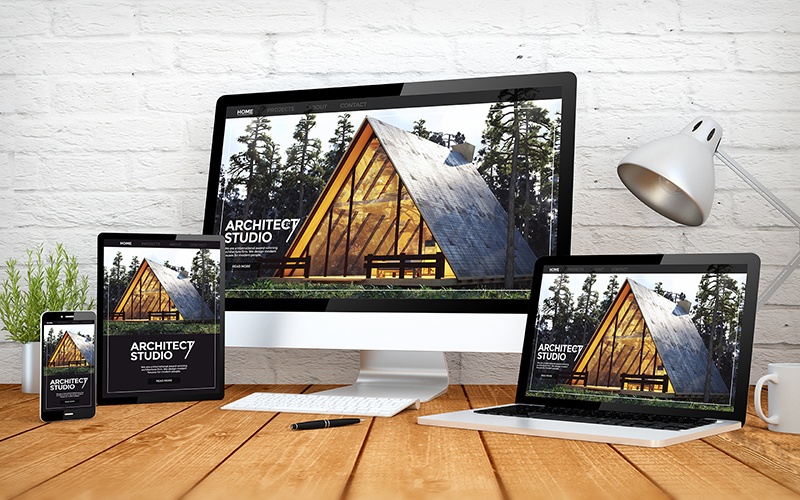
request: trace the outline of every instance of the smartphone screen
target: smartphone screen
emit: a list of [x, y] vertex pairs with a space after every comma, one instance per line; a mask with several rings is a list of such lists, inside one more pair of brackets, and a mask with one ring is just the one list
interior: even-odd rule
[[41, 362], [40, 417], [44, 422], [94, 417], [96, 401], [95, 386], [95, 331], [96, 317], [93, 311], [63, 311], [61, 312], [45, 312], [41, 318]]

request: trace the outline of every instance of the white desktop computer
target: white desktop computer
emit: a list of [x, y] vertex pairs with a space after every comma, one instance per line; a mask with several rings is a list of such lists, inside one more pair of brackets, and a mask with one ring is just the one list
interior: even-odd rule
[[569, 253], [575, 128], [575, 76], [570, 72], [221, 96], [216, 108], [204, 232], [223, 236], [226, 244], [226, 346], [361, 350], [361, 371], [355, 385], [333, 391], [358, 395], [432, 399], [446, 390], [448, 381], [444, 352], [521, 352], [533, 266], [538, 256]]

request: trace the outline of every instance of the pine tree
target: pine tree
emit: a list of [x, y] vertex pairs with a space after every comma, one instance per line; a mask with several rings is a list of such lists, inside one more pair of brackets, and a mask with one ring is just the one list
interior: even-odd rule
[[247, 218], [251, 217], [250, 207], [253, 197], [253, 189], [260, 177], [269, 176], [275, 172], [273, 165], [277, 156], [277, 148], [269, 134], [271, 127], [269, 119], [265, 117], [256, 117], [245, 129], [245, 133], [236, 140], [246, 146], [245, 150], [230, 157], [229, 173], [231, 177], [231, 183], [245, 186], [245, 193], [244, 211], [242, 215]]
[[704, 390], [704, 402], [710, 402], [712, 366], [716, 366], [730, 388], [732, 359], [738, 355], [738, 338], [741, 307], [741, 290], [737, 281], [727, 274], [728, 266], [718, 266], [702, 276], [696, 293], [697, 303], [694, 309], [693, 319], [707, 347], [707, 366]]
[[552, 155], [556, 138], [552, 134], [554, 126], [548, 116], [547, 110], [537, 107], [530, 101], [521, 100], [525, 97], [515, 90], [507, 94], [508, 101], [495, 104], [489, 110], [478, 156], [479, 171], [499, 201], [505, 206], [509, 217], [506, 232], [505, 286], [510, 289], [513, 285], [514, 255], [514, 229], [518, 229], [537, 255], [549, 254], [551, 250], [548, 218], [550, 213], [552, 176]]
[[123, 257], [121, 252], [117, 252], [112, 262], [112, 265], [107, 274], [108, 278], [107, 301], [108, 307], [106, 311], [107, 319], [110, 319], [111, 312], [116, 307], [128, 285], [126, 269], [122, 263]]
[[328, 179], [345, 153], [349, 145], [353, 138], [354, 127], [350, 119], [351, 116], [348, 112], [339, 116], [334, 134], [328, 141], [332, 148], [326, 153], [325, 160], [325, 170], [323, 176]]
[[[192, 259], [190, 281], [205, 303], [216, 313], [216, 307], [218, 291], [216, 285], [219, 280], [219, 266], [215, 260], [211, 258], [209, 249], [200, 249]], [[205, 316], [205, 308], [201, 308], [201, 322], [205, 322], [207, 318]]]
[[593, 334], [599, 320], [598, 316], [599, 306], [599, 292], [593, 289], [597, 279], [597, 275], [592, 272], [585, 280], [582, 286], [581, 293], [578, 297], [575, 309], [575, 318], [576, 334], [580, 334], [580, 343], [585, 346], [591, 334]]
[[606, 313], [613, 303], [615, 299], [618, 292], [619, 287], [618, 276], [613, 274], [609, 279], [609, 281], [605, 291], [603, 293], [603, 297], [602, 301], [600, 305], [600, 315], [601, 317], [606, 314]]
[[[311, 137], [310, 132], [316, 125], [316, 115], [308, 112], [297, 124], [293, 135], [294, 143], [287, 150], [286, 169], [287, 173], [286, 180], [287, 189], [297, 194], [295, 211], [290, 209], [288, 213], [293, 214], [298, 217], [306, 217], [307, 208], [315, 202], [324, 184], [323, 167], [320, 160], [321, 152], [321, 140]], [[287, 199], [293, 199], [287, 191]]]
[[138, 256], [133, 256], [130, 265], [128, 269], [127, 278], [127, 282], [129, 283], [132, 281], [140, 267], [140, 262]]
[[561, 273], [554, 281], [553, 285], [548, 288], [552, 295], [543, 301], [543, 311], [542, 318], [544, 322], [550, 326], [550, 337], [554, 337], [566, 342], [571, 338], [572, 315], [573, 307], [572, 293], [569, 289], [569, 276], [565, 273]]
[[431, 133], [425, 126], [426, 119], [420, 119], [414, 122], [414, 126], [412, 130], [412, 133], [424, 139], [430, 139]]
[[44, 355], [42, 359], [42, 364], [45, 365], [53, 354], [57, 346], [60, 337], [56, 337], [53, 326], [51, 327], [45, 337], [43, 344], [44, 344], [43, 349]]

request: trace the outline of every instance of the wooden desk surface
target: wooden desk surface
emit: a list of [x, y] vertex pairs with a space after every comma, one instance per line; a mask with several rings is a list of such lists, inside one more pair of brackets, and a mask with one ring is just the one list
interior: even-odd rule
[[268, 386], [230, 386], [223, 402], [215, 401], [99, 407], [95, 419], [42, 424], [38, 419], [38, 397], [20, 393], [19, 386], [0, 386], [0, 498], [42, 498], [316, 498], [534, 498], [800, 498], [800, 436], [770, 432], [751, 410], [743, 430], [660, 449], [655, 449], [422, 426], [415, 424], [419, 415], [513, 402], [512, 386], [451, 386], [446, 394], [414, 411], [408, 410], [392, 418], [371, 418], [358, 425], [334, 429], [298, 432], [288, 430], [291, 422], [315, 418], [307, 415], [221, 411], [219, 406], [257, 390], [275, 392], [313, 392], [325, 386], [276, 385]]

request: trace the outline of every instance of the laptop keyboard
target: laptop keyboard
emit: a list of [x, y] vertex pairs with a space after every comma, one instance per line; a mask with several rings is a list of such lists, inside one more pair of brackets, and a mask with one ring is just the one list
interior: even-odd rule
[[475, 413], [552, 420], [556, 420], [621, 426], [680, 431], [715, 423], [716, 419], [631, 413], [624, 412], [556, 407], [546, 407], [534, 405], [512, 405], [510, 406], [498, 407], [474, 410]]

